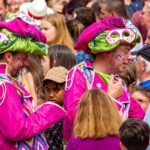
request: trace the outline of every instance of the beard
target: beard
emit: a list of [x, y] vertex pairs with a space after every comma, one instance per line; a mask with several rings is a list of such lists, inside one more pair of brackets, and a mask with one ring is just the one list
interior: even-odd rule
[[1, 15], [0, 18], [1, 21], [5, 21], [5, 16]]
[[28, 72], [28, 68], [26, 67], [22, 67], [24, 68], [16, 68], [11, 71], [11, 76], [15, 78], [19, 78], [18, 77], [23, 75], [24, 74]]

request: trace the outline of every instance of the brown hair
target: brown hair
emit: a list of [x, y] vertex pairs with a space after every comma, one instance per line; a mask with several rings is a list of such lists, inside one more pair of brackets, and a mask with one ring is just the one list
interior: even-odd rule
[[75, 42], [77, 40], [79, 36], [85, 28], [85, 26], [77, 20], [67, 20], [66, 22], [68, 30], [69, 30], [70, 34], [72, 37]]
[[73, 131], [74, 135], [74, 136], [78, 137], [82, 139], [87, 138], [99, 138], [104, 137], [108, 135], [119, 135], [119, 128], [122, 122], [122, 119], [116, 107], [113, 102], [106, 93], [105, 94], [102, 90], [94, 89], [90, 89], [92, 90], [87, 90], [82, 97], [79, 105]]
[[62, 66], [66, 68], [68, 70], [69, 70], [74, 66], [76, 65], [75, 56], [73, 52], [65, 45], [59, 44], [55, 44], [57, 45], [53, 45], [49, 47], [48, 54], [50, 61], [50, 68], [55, 67]]
[[52, 44], [64, 44], [66, 45], [73, 50], [75, 49], [73, 48], [74, 44], [73, 41], [70, 35], [65, 22], [63, 18], [60, 14], [56, 13], [49, 15], [44, 18], [44, 20], [45, 20], [51, 23], [56, 29], [56, 37]]
[[106, 4], [109, 12], [112, 12], [110, 13], [115, 12], [118, 16], [122, 16], [127, 19], [129, 18], [127, 14], [126, 9], [124, 2], [125, 1], [119, 0], [113, 0], [113, 3], [112, 0], [103, 0], [102, 3], [102, 4]]
[[131, 91], [133, 92], [131, 93], [138, 92], [139, 92], [148, 98], [149, 98], [149, 103], [150, 101], [150, 89], [149, 88], [145, 88], [140, 86], [135, 86]]
[[137, 74], [135, 64], [133, 61], [130, 61], [126, 67], [124, 71], [119, 74], [122, 79], [123, 79], [127, 86], [128, 86], [129, 90], [132, 90], [132, 87], [133, 89], [136, 84], [137, 80]]
[[43, 75], [41, 61], [42, 57], [40, 55], [34, 54], [29, 54], [28, 57], [29, 63], [29, 67], [28, 65], [29, 70], [31, 73], [33, 77], [34, 82], [36, 89], [36, 93], [37, 91], [37, 87], [38, 87], [40, 83], [43, 78]]

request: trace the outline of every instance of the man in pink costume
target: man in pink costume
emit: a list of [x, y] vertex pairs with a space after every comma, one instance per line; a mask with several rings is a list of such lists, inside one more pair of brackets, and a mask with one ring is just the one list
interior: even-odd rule
[[133, 98], [130, 97], [130, 94], [124, 82], [118, 76], [119, 72], [123, 71], [131, 58], [130, 49], [135, 46], [139, 39], [139, 36], [134, 33], [131, 29], [126, 29], [125, 22], [122, 17], [109, 17], [101, 21], [93, 24], [84, 30], [76, 42], [75, 49], [79, 50], [83, 50], [87, 53], [91, 53], [94, 57], [92, 61], [83, 62], [77, 65], [68, 73], [67, 82], [65, 90], [65, 99], [64, 104], [68, 114], [64, 122], [64, 139], [69, 140], [72, 134], [72, 130], [73, 124], [75, 118], [79, 100], [83, 93], [88, 89], [93, 88], [97, 88], [105, 91], [112, 99], [115, 103], [120, 113], [123, 117], [125, 119], [129, 117], [135, 117], [143, 119], [144, 113], [139, 105], [135, 102]]
[[[33, 26], [32, 25], [32, 29], [37, 33], [33, 36], [24, 31], [26, 30], [25, 26], [20, 27], [18, 34], [14, 33], [9, 30], [12, 26], [12, 22], [8, 23], [0, 23], [2, 28], [0, 28], [0, 150], [48, 150], [48, 146], [44, 136], [40, 133], [62, 119], [66, 116], [66, 111], [56, 104], [48, 102], [39, 106], [36, 110], [31, 106], [32, 100], [32, 96], [12, 77], [16, 77], [21, 69], [28, 64], [27, 59], [29, 52], [40, 54], [47, 54], [47, 46], [39, 40], [35, 39], [35, 35], [39, 35], [45, 38], [44, 35]], [[24, 24], [20, 18], [16, 22], [16, 26], [23, 25]], [[29, 24], [27, 28], [31, 28]], [[24, 34], [24, 37], [20, 36]]]

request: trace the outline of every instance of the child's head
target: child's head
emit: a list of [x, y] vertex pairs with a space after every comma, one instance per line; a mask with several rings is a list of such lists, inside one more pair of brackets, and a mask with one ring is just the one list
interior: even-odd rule
[[113, 102], [106, 93], [101, 90], [95, 89], [90, 89], [92, 90], [87, 90], [81, 98], [81, 99], [77, 113], [77, 114], [74, 126], [74, 134], [75, 136], [83, 139], [86, 138], [99, 138], [104, 137], [108, 135], [119, 135], [119, 128], [122, 122], [122, 118], [121, 118], [117, 109], [114, 103]]
[[133, 88], [132, 92], [132, 96], [140, 105], [142, 109], [146, 112], [147, 109], [150, 102], [150, 89], [141, 87], [139, 86], [137, 86]]
[[140, 119], [132, 118], [127, 120], [121, 125], [120, 130], [121, 149], [124, 150], [145, 150], [149, 143], [149, 139], [150, 131], [148, 124], [141, 120]]
[[59, 66], [61, 67], [55, 67], [49, 70], [45, 76], [43, 81], [42, 82], [41, 86], [39, 90], [39, 94], [41, 98], [45, 101], [49, 101], [54, 102], [60, 105], [61, 106], [63, 106], [64, 94], [64, 90], [65, 84], [67, 73], [67, 69], [63, 67]]

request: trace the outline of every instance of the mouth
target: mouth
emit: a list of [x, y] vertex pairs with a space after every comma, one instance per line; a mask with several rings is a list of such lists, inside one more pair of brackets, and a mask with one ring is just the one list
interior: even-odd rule
[[51, 99], [48, 101], [56, 103], [56, 100], [55, 99]]

